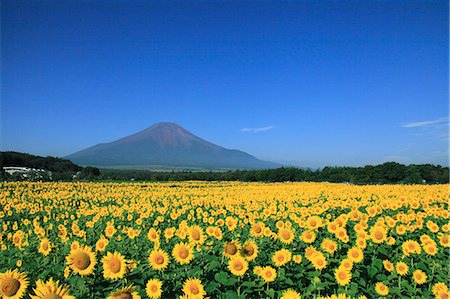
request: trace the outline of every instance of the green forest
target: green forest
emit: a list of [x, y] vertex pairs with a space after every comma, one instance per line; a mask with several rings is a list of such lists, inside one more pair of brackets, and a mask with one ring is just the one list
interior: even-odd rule
[[291, 167], [284, 167], [275, 169], [255, 170], [205, 171], [196, 172], [192, 171], [163, 171], [103, 169], [99, 169], [95, 167], [81, 167], [68, 160], [54, 157], [42, 157], [14, 152], [0, 152], [1, 177], [2, 181], [23, 180], [31, 180], [19, 175], [10, 175], [2, 169], [6, 166], [18, 166], [39, 169], [44, 169], [51, 172], [51, 175], [40, 177], [39, 180], [50, 181], [93, 180], [118, 181], [178, 181], [193, 180], [216, 181], [276, 182], [295, 181], [346, 183], [362, 185], [367, 184], [440, 184], [449, 183], [449, 168], [430, 164], [412, 165], [405, 165], [394, 162], [389, 162], [379, 165], [369, 165], [362, 167], [325, 167], [317, 170]]

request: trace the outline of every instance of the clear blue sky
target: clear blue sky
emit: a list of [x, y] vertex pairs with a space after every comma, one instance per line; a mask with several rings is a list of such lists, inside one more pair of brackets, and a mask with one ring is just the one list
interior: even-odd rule
[[2, 1], [1, 22], [2, 89], [1, 94], [1, 149], [44, 155], [63, 156], [98, 143], [111, 141], [143, 129], [159, 121], [176, 122], [200, 137], [225, 147], [243, 150], [263, 159], [311, 167], [330, 165], [361, 165], [395, 161], [403, 163], [436, 163], [448, 166], [449, 26], [448, 1], [330, 2], [313, 1], [303, 2], [208, 2], [58, 1]]

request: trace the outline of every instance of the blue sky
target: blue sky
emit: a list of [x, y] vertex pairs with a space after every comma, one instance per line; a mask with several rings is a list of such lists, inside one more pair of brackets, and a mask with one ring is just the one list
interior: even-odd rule
[[200, 137], [225, 147], [244, 150], [259, 158], [310, 167], [322, 167], [326, 165], [362, 165], [396, 161], [403, 163], [431, 163], [448, 165], [448, 84], [449, 22], [447, 1], [381, 1], [235, 2], [202, 1], [196, 2], [71, 1], [2, 1], [1, 22], [2, 89], [1, 94], [1, 149], [44, 155], [63, 156], [98, 143], [111, 141], [143, 129], [159, 121], [176, 122]]

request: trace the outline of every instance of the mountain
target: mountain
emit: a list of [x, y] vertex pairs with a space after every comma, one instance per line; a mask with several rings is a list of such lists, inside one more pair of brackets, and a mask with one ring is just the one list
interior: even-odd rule
[[160, 122], [142, 131], [109, 143], [102, 143], [64, 157], [78, 164], [105, 167], [137, 167], [154, 166], [217, 169], [259, 169], [280, 167], [281, 165], [274, 163], [260, 160], [242, 151], [227, 149], [202, 139], [176, 124], [167, 122]]

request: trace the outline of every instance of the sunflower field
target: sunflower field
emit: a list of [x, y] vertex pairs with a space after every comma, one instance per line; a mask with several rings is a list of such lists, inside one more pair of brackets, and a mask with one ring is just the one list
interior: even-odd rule
[[0, 298], [62, 299], [83, 298], [131, 299], [144, 298], [408, 298], [449, 298], [449, 185], [396, 185], [358, 186], [324, 183], [241, 183], [235, 182], [97, 183], [79, 182], [73, 183], [3, 182], [1, 186], [0, 207]]

